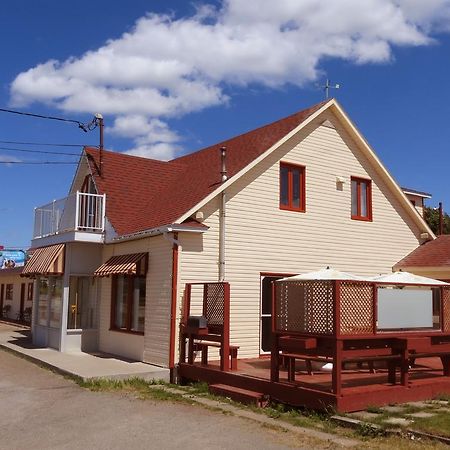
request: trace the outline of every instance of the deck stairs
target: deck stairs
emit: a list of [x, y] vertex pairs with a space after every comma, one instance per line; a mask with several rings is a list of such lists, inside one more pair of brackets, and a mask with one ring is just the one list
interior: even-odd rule
[[208, 387], [211, 394], [225, 397], [230, 399], [244, 404], [251, 405], [263, 408], [268, 405], [268, 397], [263, 393], [245, 389], [224, 384], [212, 384]]

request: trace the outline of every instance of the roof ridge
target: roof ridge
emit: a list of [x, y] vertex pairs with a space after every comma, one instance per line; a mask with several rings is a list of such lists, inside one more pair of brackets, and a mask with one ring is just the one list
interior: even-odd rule
[[230, 141], [236, 139], [240, 138], [249, 134], [256, 133], [268, 127], [274, 126], [282, 122], [289, 120], [298, 115], [319, 109], [327, 103], [333, 100], [333, 97], [323, 101], [315, 104], [309, 107], [295, 112], [289, 115], [284, 117], [249, 130], [233, 136], [222, 141], [214, 143], [193, 152], [191, 152], [173, 159], [168, 162], [170, 163], [175, 162], [185, 158], [188, 158], [193, 155], [196, 155], [202, 152]]

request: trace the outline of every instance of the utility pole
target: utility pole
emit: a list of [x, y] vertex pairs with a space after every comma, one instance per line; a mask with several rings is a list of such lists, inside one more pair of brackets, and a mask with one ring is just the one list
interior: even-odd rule
[[95, 115], [95, 120], [97, 124], [99, 127], [99, 176], [102, 177], [103, 173], [103, 161], [104, 139], [104, 120], [102, 114], [98, 113], [96, 114]]

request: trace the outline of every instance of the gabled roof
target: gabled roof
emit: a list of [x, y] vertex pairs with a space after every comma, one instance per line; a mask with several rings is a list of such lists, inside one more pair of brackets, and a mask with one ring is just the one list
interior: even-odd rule
[[[427, 233], [432, 240], [435, 236], [365, 140], [336, 101], [331, 99], [272, 123], [198, 151], [167, 162], [137, 157], [115, 152], [103, 151], [102, 177], [98, 176], [99, 152], [97, 148], [85, 147], [89, 167], [100, 194], [107, 193], [107, 202], [106, 206], [107, 216], [120, 238], [134, 238], [137, 234], [142, 235], [172, 224], [186, 225], [186, 221], [192, 221], [191, 217], [196, 211], [274, 151], [325, 111], [330, 109], [355, 141], [421, 232]], [[223, 146], [227, 147], [227, 181], [221, 182], [221, 163], [220, 150]]]
[[400, 261], [394, 266], [397, 269], [409, 267], [422, 267], [445, 268], [450, 268], [450, 235], [440, 235], [434, 240], [421, 245]]
[[327, 103], [323, 102], [270, 124], [182, 157], [167, 162], [132, 156], [115, 152], [103, 151], [102, 177], [98, 176], [97, 169], [99, 162], [99, 150], [91, 147], [85, 148], [91, 170], [98, 190], [100, 194], [107, 193], [107, 217], [119, 235], [126, 235], [174, 223], [193, 207], [219, 187], [221, 183], [221, 164], [219, 148], [227, 146], [227, 166], [228, 180], [235, 175]]

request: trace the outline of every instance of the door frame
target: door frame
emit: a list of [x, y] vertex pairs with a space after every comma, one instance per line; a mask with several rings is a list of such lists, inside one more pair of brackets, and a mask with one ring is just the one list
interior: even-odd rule
[[24, 316], [25, 302], [25, 297], [26, 287], [26, 283], [21, 283], [20, 303], [19, 316], [19, 320], [23, 321], [24, 319], [23, 314]]
[[263, 329], [262, 325], [263, 321], [262, 322], [263, 317], [272, 317], [272, 314], [262, 314], [263, 279], [267, 277], [276, 277], [280, 278], [293, 276], [297, 274], [282, 272], [260, 272], [260, 284], [259, 307], [259, 354], [262, 356], [269, 355], [271, 351], [263, 351], [262, 346], [262, 339]]

